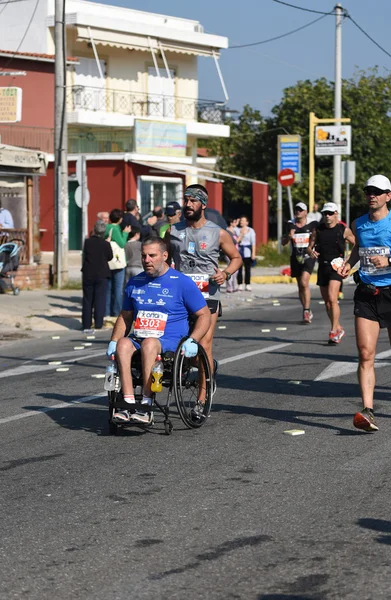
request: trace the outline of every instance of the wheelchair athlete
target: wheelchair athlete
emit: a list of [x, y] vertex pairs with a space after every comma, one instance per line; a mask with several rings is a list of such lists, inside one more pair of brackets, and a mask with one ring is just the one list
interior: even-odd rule
[[[211, 323], [210, 311], [202, 294], [195, 283], [187, 276], [169, 267], [166, 262], [168, 257], [167, 246], [162, 238], [145, 238], [142, 244], [142, 264], [145, 270], [128, 281], [125, 290], [122, 310], [116, 321], [107, 351], [108, 358], [115, 354], [119, 369], [124, 400], [129, 405], [129, 409], [115, 411], [112, 418], [114, 423], [126, 423], [131, 422], [149, 424], [153, 421], [153, 413], [149, 410], [145, 412], [136, 410], [133, 384], [131, 372], [132, 355], [140, 348], [143, 379], [143, 396], [141, 404], [152, 406], [151, 371], [157, 355], [169, 351], [175, 352], [181, 339], [189, 334], [189, 316], [197, 317], [191, 336], [182, 344], [182, 351], [187, 358], [196, 357], [198, 350], [198, 342], [207, 332]], [[132, 324], [133, 330], [129, 337]]]

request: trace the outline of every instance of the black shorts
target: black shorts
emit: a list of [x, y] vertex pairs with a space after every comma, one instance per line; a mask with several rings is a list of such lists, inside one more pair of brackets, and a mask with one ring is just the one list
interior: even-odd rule
[[317, 285], [324, 287], [328, 286], [329, 282], [332, 280], [342, 282], [343, 278], [339, 275], [329, 262], [320, 262], [319, 264], [317, 280]]
[[312, 275], [316, 260], [311, 258], [305, 259], [303, 263], [299, 263], [294, 256], [292, 256], [290, 262], [291, 273], [291, 277], [299, 278], [303, 272], [307, 272]]
[[218, 312], [218, 317], [222, 317], [222, 306], [220, 300], [208, 299], [206, 301], [207, 305], [210, 310], [211, 314], [216, 314], [214, 313]]
[[381, 328], [391, 328], [391, 289], [387, 289], [379, 292], [377, 296], [370, 295], [357, 288], [354, 295], [354, 316], [377, 322], [378, 322]]

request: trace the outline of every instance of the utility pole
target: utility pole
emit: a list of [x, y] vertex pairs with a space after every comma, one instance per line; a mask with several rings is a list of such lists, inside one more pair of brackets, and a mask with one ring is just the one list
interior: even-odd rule
[[[342, 111], [342, 11], [342, 7], [339, 3], [335, 5], [336, 23], [335, 52], [335, 78], [334, 101], [334, 115], [336, 119], [340, 119]], [[339, 208], [339, 213], [341, 214], [341, 155], [337, 155], [333, 157], [334, 164], [333, 183], [333, 201]], [[341, 123], [336, 121], [336, 124]]]
[[66, 39], [65, 16], [65, 0], [55, 0], [55, 120], [54, 143], [55, 148], [54, 187], [55, 192], [54, 207], [54, 263], [56, 283], [59, 289], [68, 283], [68, 233], [69, 229], [68, 216], [68, 174], [67, 141], [66, 96]]

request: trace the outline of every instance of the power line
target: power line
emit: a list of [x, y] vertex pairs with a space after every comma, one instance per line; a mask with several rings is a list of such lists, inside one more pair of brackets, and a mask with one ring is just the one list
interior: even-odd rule
[[294, 5], [291, 4], [281, 0], [273, 0], [274, 2], [294, 8], [300, 10], [307, 12], [315, 13], [317, 14], [321, 14], [325, 16], [334, 13], [328, 13], [311, 9], [306, 8]]
[[346, 13], [345, 16], [350, 19], [355, 26], [371, 41], [383, 52], [388, 56], [391, 58], [391, 54], [387, 51], [367, 33], [364, 29], [360, 27], [356, 21], [351, 17], [349, 13]]
[[23, 36], [18, 46], [14, 52], [14, 53], [7, 62], [1, 69], [1, 70], [5, 70], [11, 63], [15, 57], [17, 52], [19, 51], [26, 37], [38, 7], [39, 1], [41, 0], [36, 0], [36, 3], [28, 24]]
[[325, 18], [325, 16], [333, 15], [333, 11], [328, 13], [325, 13], [320, 17], [300, 27], [275, 37], [253, 43], [238, 45], [231, 46], [227, 49], [242, 48], [254, 46], [263, 44], [283, 38], [293, 34], [306, 28]]

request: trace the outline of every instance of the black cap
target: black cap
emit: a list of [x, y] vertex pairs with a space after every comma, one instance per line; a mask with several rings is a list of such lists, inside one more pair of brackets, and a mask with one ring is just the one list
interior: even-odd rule
[[165, 208], [165, 212], [166, 216], [174, 216], [177, 210], [182, 210], [182, 208], [178, 202], [173, 201], [168, 203]]

